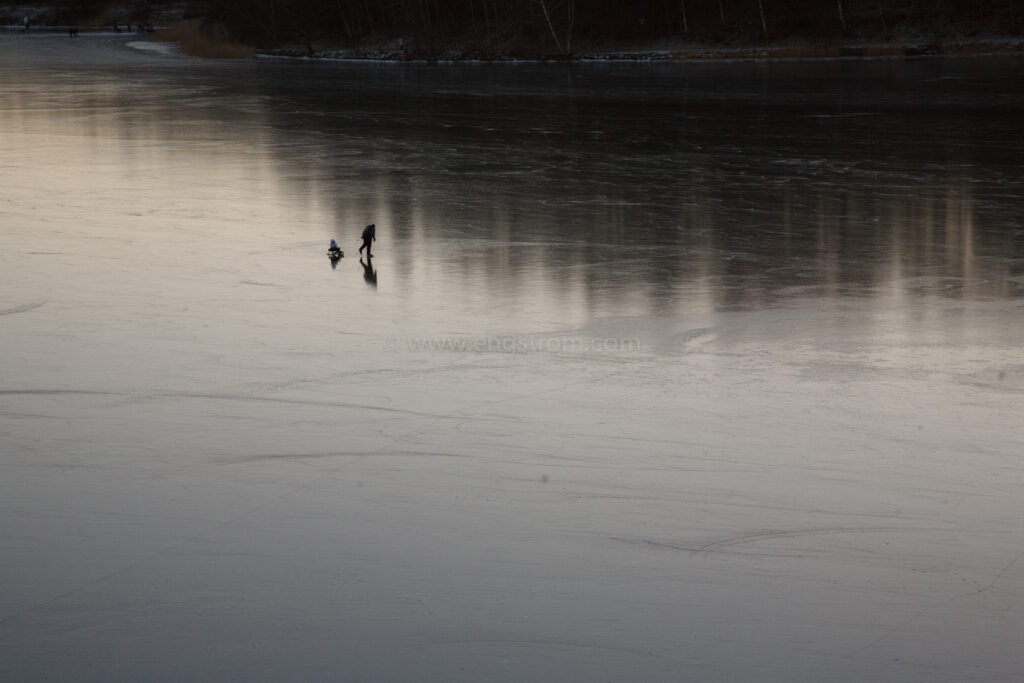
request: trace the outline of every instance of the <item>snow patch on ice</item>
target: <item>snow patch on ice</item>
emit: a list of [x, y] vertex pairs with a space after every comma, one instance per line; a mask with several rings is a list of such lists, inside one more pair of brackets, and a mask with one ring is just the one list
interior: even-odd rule
[[126, 46], [133, 49], [150, 53], [155, 53], [163, 55], [170, 55], [178, 53], [179, 49], [175, 43], [167, 42], [132, 41], [126, 44]]

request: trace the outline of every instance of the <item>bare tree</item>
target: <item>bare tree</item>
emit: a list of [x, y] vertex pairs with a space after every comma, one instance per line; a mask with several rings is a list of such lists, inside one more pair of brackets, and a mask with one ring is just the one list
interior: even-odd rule
[[763, 0], [758, 0], [758, 4], [759, 8], [761, 21], [764, 35], [767, 38], [768, 33], [767, 28], [765, 13], [764, 7]]
[[568, 0], [567, 7], [567, 22], [565, 47], [561, 43], [551, 18], [551, 14], [545, 0], [538, 0], [546, 22], [550, 32], [560, 52], [567, 56], [571, 55], [571, 40], [573, 28], [575, 21], [575, 0]]
[[842, 0], [837, 0], [838, 13], [844, 33], [846, 30], [846, 24]]
[[571, 54], [571, 44], [572, 34], [575, 22], [575, 0], [568, 0], [568, 20], [566, 32], [566, 53], [567, 55]]

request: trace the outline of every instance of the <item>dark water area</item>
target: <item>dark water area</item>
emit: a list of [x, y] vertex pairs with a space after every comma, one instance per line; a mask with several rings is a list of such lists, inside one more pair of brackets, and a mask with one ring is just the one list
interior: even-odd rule
[[[316, 130], [328, 136], [315, 142], [319, 157], [311, 170], [309, 155], [293, 161], [296, 175], [324, 173], [348, 183], [353, 147], [369, 155], [381, 193], [390, 197], [396, 236], [407, 239], [415, 228], [410, 203], [422, 197], [445, 198], [420, 218], [426, 234], [491, 239], [496, 227], [505, 240], [555, 248], [540, 258], [526, 249], [470, 256], [529, 278], [531, 268], [587, 269], [581, 285], [599, 297], [604, 290], [622, 291], [621, 277], [608, 264], [624, 267], [655, 310], [672, 309], [680, 286], [704, 281], [715, 307], [758, 306], [780, 302], [794, 286], [803, 294], [868, 296], [898, 278], [900, 286], [949, 296], [1002, 297], [1019, 294], [1013, 264], [1020, 256], [1019, 184], [1022, 94], [1007, 61], [1004, 80], [992, 77], [992, 61], [882, 61], [874, 62], [679, 65], [481, 66], [368, 67], [372, 84], [348, 77], [345, 67], [315, 67], [289, 91], [273, 90], [272, 101], [293, 103], [296, 111], [271, 111], [274, 128]], [[372, 153], [352, 142], [373, 139]]]
[[[35, 66], [6, 72], [8, 103], [25, 96], [94, 136], [116, 127], [118, 147], [155, 139], [270, 155], [279, 190], [319, 205], [319, 220], [355, 229], [375, 219], [399, 246], [454, 239], [457, 254], [444, 257], [444, 268], [464, 273], [463, 287], [480, 287], [493, 295], [534, 282], [581, 292], [599, 309], [616, 307], [627, 290], [647, 305], [624, 313], [677, 312], [696, 288], [710, 309], [778, 305], [792, 295], [875, 297], [895, 287], [916, 294], [987, 299], [1020, 295], [1021, 172], [1024, 94], [1015, 57], [767, 63], [515, 65], [413, 65], [276, 61], [210, 63], [165, 56], [131, 56], [116, 42], [79, 48], [84, 61], [56, 69], [51, 61], [67, 59], [63, 44], [41, 55], [30, 40]], [[424, 249], [395, 248], [394, 275], [412, 272]], [[26, 49], [7, 39], [7, 52]]]
[[[1017, 641], [1024, 598], [1021, 524], [1024, 296], [1024, 57], [725, 63], [428, 64], [192, 59], [131, 36], [0, 35], [0, 680], [378, 680], [382, 681], [645, 680], [815, 682], [1016, 680], [1024, 667]], [[359, 234], [368, 222], [377, 226], [373, 260], [359, 258]], [[323, 252], [334, 237], [347, 254], [334, 263]]]

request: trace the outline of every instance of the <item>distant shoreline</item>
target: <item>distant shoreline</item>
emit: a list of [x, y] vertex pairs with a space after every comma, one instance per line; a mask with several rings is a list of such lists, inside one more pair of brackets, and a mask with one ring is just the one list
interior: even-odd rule
[[483, 56], [455, 51], [433, 57], [404, 51], [396, 41], [381, 45], [351, 48], [312, 47], [294, 45], [256, 51], [259, 56], [316, 60], [404, 62], [570, 62], [616, 61], [648, 62], [784, 60], [803, 59], [852, 59], [933, 56], [967, 56], [1024, 54], [1024, 37], [951, 41], [940, 43], [868, 43], [846, 44], [801, 44], [793, 43], [752, 46], [700, 45], [664, 45], [596, 48], [580, 51], [569, 56], [540, 53], [533, 55], [503, 55]]
[[[190, 32], [182, 23], [170, 27], [144, 31], [115, 31], [108, 27], [82, 27], [81, 35], [140, 37], [179, 44], [184, 53], [199, 57], [228, 58], [264, 57], [319, 61], [364, 61], [421, 63], [444, 62], [489, 62], [502, 63], [525, 62], [669, 62], [704, 61], [759, 61], [890, 58], [934, 56], [968, 56], [1024, 54], [1024, 37], [995, 37], [934, 42], [836, 43], [784, 43], [746, 46], [667, 43], [582, 49], [569, 56], [538, 52], [532, 55], [479, 55], [469, 51], [449, 50], [437, 55], [426, 55], [404, 49], [400, 39], [376, 45], [348, 48], [324, 45], [288, 45], [277, 48], [256, 50], [227, 41], [221, 36], [211, 37], [203, 30], [202, 49], [193, 49], [191, 32], [200, 35], [199, 27], [194, 25]], [[34, 26], [30, 34], [55, 35], [66, 34], [71, 26]], [[24, 33], [23, 26], [0, 26], [0, 34]]]

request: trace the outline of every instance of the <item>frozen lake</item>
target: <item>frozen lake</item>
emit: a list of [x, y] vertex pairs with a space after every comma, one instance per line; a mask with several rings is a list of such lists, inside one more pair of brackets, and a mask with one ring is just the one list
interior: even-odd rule
[[[420, 65], [193, 60], [114, 36], [0, 36], [0, 679], [14, 681], [767, 681], [783, 683], [1017, 681], [1024, 675], [1024, 356], [1024, 57], [753, 64]], [[358, 235], [367, 222], [378, 226], [372, 263], [359, 262]], [[347, 253], [333, 268], [323, 252], [333, 237]]]

